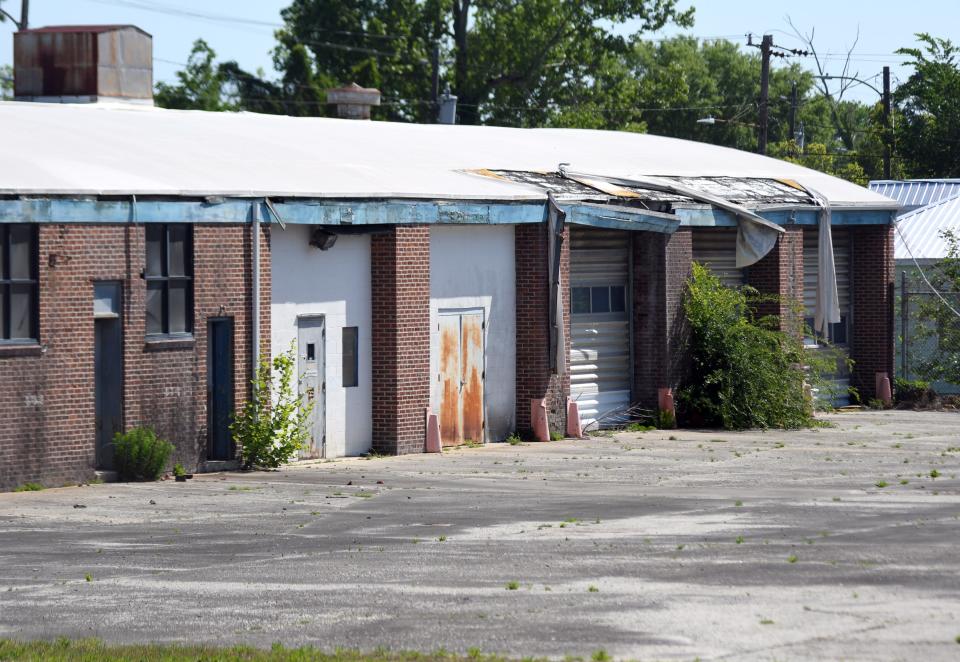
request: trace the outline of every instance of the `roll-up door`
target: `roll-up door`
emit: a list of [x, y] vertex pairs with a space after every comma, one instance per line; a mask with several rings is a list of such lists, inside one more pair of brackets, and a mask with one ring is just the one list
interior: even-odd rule
[[692, 256], [693, 260], [707, 267], [711, 273], [719, 278], [723, 284], [729, 287], [741, 287], [745, 282], [744, 270], [736, 268], [736, 250], [737, 228], [694, 228], [692, 238]]
[[[837, 371], [833, 376], [828, 399], [836, 406], [849, 405], [849, 372], [842, 359], [849, 355], [850, 334], [852, 330], [852, 276], [852, 248], [849, 228], [833, 226], [831, 230], [840, 314], [840, 322], [830, 325], [826, 335], [829, 342], [842, 351]], [[815, 313], [818, 276], [819, 234], [818, 227], [804, 228], [803, 236], [804, 252], [804, 308], [805, 323], [809, 331], [813, 328]], [[808, 336], [805, 343], [809, 349], [815, 351], [824, 344], [821, 336], [814, 337]]]
[[571, 232], [570, 280], [571, 288], [571, 351], [570, 362], [571, 396], [578, 404], [582, 424], [587, 425], [599, 420], [599, 426], [616, 425], [624, 420], [623, 413], [629, 408], [631, 393], [629, 302], [630, 252], [630, 236], [627, 232], [574, 228]]
[[[831, 231], [833, 242], [834, 258], [837, 282], [838, 300], [841, 317], [841, 322], [830, 326], [829, 338], [832, 343], [839, 345], [849, 344], [849, 335], [852, 305], [851, 284], [851, 245], [849, 228], [833, 227]], [[815, 314], [818, 273], [818, 228], [806, 228], [803, 233], [804, 249], [804, 306], [807, 323], [812, 329]]]

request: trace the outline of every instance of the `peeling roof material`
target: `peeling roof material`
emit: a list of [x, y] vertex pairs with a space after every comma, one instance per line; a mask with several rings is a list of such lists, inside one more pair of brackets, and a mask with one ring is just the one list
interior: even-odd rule
[[0, 151], [0, 194], [69, 195], [260, 196], [342, 199], [404, 199], [513, 201], [546, 199], [547, 191], [536, 185], [482, 176], [468, 172], [482, 169], [553, 173], [564, 162], [573, 170], [624, 179], [647, 177], [792, 180], [807, 188], [819, 191], [837, 208], [895, 209], [895, 202], [849, 182], [781, 160], [702, 143], [636, 133], [567, 129], [521, 129], [497, 127], [426, 125], [233, 113], [170, 110], [145, 107], [0, 102], [0, 126], [4, 126], [4, 149]]

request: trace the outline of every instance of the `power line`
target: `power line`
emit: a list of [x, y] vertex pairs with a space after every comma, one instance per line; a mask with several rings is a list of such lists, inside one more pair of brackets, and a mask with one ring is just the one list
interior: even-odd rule
[[914, 264], [926, 285], [957, 318], [960, 319], [960, 314], [946, 299], [930, 282], [915, 256], [899, 226], [899, 222], [895, 222], [894, 226], [901, 239], [904, 246], [907, 250]]

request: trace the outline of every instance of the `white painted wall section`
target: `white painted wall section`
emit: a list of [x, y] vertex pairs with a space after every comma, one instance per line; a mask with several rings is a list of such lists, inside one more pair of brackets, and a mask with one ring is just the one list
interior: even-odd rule
[[[274, 356], [288, 349], [297, 337], [297, 317], [303, 315], [324, 315], [326, 319], [326, 413], [327, 457], [360, 455], [372, 447], [372, 331], [370, 236], [339, 236], [335, 245], [325, 252], [308, 244], [310, 227], [289, 224], [285, 230], [275, 225], [271, 233], [272, 323], [271, 347]], [[342, 381], [342, 329], [346, 326], [358, 326], [358, 386], [344, 389]]]
[[486, 441], [501, 441], [515, 430], [516, 370], [516, 296], [514, 226], [478, 226], [432, 226], [430, 240], [431, 286], [430, 318], [431, 322], [431, 410], [437, 412], [440, 403], [438, 315], [440, 311], [458, 309], [483, 309], [486, 323], [485, 338], [485, 405]]

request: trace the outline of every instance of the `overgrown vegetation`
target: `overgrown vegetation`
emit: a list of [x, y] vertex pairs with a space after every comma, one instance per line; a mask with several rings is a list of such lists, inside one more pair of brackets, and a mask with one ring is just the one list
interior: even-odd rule
[[256, 378], [252, 382], [252, 395], [229, 428], [240, 446], [244, 469], [261, 468], [275, 468], [289, 461], [298, 450], [304, 448], [309, 437], [308, 422], [313, 403], [307, 402], [297, 393], [294, 378], [296, 359], [292, 346], [288, 351], [278, 355], [272, 361], [267, 357], [261, 358], [257, 368]]
[[13, 489], [14, 492], [43, 491], [44, 486], [38, 483], [28, 482]]
[[805, 395], [804, 351], [800, 334], [779, 330], [779, 318], [772, 316], [756, 317], [753, 307], [764, 298], [751, 288], [735, 289], [726, 287], [702, 265], [694, 264], [684, 303], [689, 329], [688, 347], [692, 366], [687, 379], [677, 394], [682, 413], [690, 423], [732, 429], [763, 428], [800, 428], [813, 424], [811, 403]]
[[916, 325], [916, 339], [934, 341], [929, 343], [933, 351], [926, 355], [917, 357], [917, 372], [925, 378], [934, 381], [940, 380], [960, 385], [960, 318], [956, 315], [960, 308], [960, 233], [948, 230], [940, 233], [947, 245], [947, 255], [926, 271], [932, 287], [940, 293], [946, 301], [936, 296], [921, 297], [916, 316], [923, 323]]
[[150, 481], [157, 480], [163, 471], [174, 449], [173, 444], [159, 438], [151, 427], [137, 427], [125, 433], [116, 433], [114, 441], [115, 463], [120, 480], [129, 481]]

